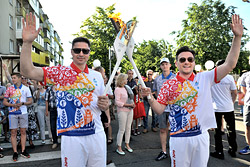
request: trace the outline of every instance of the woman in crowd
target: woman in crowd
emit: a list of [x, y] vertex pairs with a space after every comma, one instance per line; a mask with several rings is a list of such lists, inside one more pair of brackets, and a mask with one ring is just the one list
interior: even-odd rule
[[117, 106], [117, 112], [118, 118], [119, 128], [117, 136], [117, 144], [118, 148], [117, 148], [116, 152], [121, 155], [125, 155], [125, 153], [122, 149], [122, 141], [124, 133], [125, 133], [125, 148], [128, 152], [132, 153], [134, 151], [130, 148], [129, 144], [131, 131], [131, 126], [133, 119], [133, 108], [135, 107], [134, 102], [134, 95], [130, 87], [126, 85], [128, 76], [126, 74], [120, 73], [122, 74], [119, 74], [116, 81], [115, 98], [115, 102]]
[[41, 84], [38, 84], [38, 89], [35, 93], [35, 96], [37, 103], [36, 109], [38, 121], [39, 122], [41, 138], [42, 140], [42, 144], [45, 144], [45, 115], [46, 107], [45, 98], [45, 94], [46, 90], [44, 88]]

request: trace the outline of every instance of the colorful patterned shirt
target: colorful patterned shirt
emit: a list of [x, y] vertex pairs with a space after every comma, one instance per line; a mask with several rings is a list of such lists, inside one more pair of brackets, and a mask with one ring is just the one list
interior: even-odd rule
[[101, 122], [100, 117], [101, 112], [97, 105], [98, 96], [101, 96], [103, 93], [105, 88], [103, 79], [100, 73], [90, 69], [86, 66], [83, 72], [72, 63], [69, 67], [62, 66], [44, 67], [44, 81], [47, 86], [55, 85], [56, 94], [57, 98], [57, 110], [58, 114], [57, 123], [57, 131], [58, 135], [75, 136], [84, 136], [94, 134], [103, 131], [103, 127]]
[[[22, 84], [18, 88], [14, 85], [10, 86], [6, 91], [4, 98], [7, 98], [9, 101], [9, 103], [14, 104], [25, 102], [26, 102], [27, 98], [32, 98], [32, 96], [29, 88], [26, 86]], [[13, 107], [8, 107], [9, 111], [10, 116], [11, 115], [26, 114], [27, 112], [27, 107], [26, 105], [22, 105], [19, 109], [17, 109]]]
[[176, 77], [176, 78], [169, 80], [164, 83], [158, 96], [157, 102], [168, 106], [170, 110], [169, 120], [171, 128], [171, 132], [170, 133], [171, 137], [182, 137], [195, 136], [200, 134], [206, 131], [211, 128], [216, 128], [216, 121], [213, 109], [211, 93], [211, 87], [216, 83], [216, 69], [211, 71], [198, 73], [197, 75], [192, 74], [188, 80], [186, 80], [179, 76], [179, 72]]

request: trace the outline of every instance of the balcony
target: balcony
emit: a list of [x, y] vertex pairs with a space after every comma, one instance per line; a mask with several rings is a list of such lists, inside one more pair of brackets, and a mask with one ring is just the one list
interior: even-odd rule
[[17, 16], [21, 16], [25, 17], [26, 13], [26, 9], [23, 7], [16, 7], [15, 10], [15, 12]]
[[33, 46], [42, 51], [44, 51], [44, 48], [38, 43], [34, 41], [32, 43]]
[[45, 37], [44, 39], [44, 43], [45, 42], [49, 44], [51, 44], [51, 42], [49, 38]]
[[50, 58], [48, 54], [43, 52], [40, 52], [40, 54], [38, 54], [34, 52], [31, 53], [32, 61], [33, 62], [42, 66], [49, 66], [50, 64], [49, 58]]
[[17, 29], [16, 32], [16, 39], [22, 39], [22, 30], [21, 29]]

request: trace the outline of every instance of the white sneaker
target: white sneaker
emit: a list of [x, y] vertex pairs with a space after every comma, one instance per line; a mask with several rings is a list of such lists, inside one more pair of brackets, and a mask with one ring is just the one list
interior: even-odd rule
[[53, 149], [57, 148], [58, 144], [56, 143], [52, 145], [52, 149]]

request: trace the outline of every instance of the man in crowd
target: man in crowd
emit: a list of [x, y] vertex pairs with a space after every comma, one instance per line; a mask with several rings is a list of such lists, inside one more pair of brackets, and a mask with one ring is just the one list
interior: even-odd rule
[[[143, 117], [144, 128], [143, 133], [147, 133], [148, 131], [148, 118], [150, 106], [148, 102], [148, 101], [147, 97], [144, 97], [143, 100], [146, 116], [147, 117]], [[151, 89], [152, 90], [153, 90], [153, 86], [154, 82], [153, 77], [152, 79], [153, 71], [151, 70], [149, 70], [146, 72], [147, 78], [144, 82], [145, 82], [146, 87], [150, 87]], [[152, 119], [151, 128], [153, 132], [157, 132], [156, 125], [156, 118], [155, 118], [156, 116], [153, 110], [151, 110], [152, 112]]]
[[241, 150], [238, 152], [241, 154], [250, 154], [250, 72], [246, 72], [240, 77], [242, 78], [241, 81], [240, 86], [241, 84], [241, 91], [243, 92], [244, 96], [244, 101], [243, 118], [244, 122], [246, 126], [245, 133], [245, 137], [247, 145]]
[[171, 166], [186, 167], [193, 166], [206, 167], [209, 159], [209, 145], [210, 147], [208, 129], [212, 128], [216, 128], [216, 122], [212, 104], [211, 87], [217, 83], [231, 71], [234, 69], [237, 63], [241, 46], [241, 38], [243, 34], [242, 18], [241, 20], [238, 15], [232, 15], [232, 21], [231, 28], [234, 35], [231, 48], [224, 63], [213, 70], [199, 73], [196, 76], [193, 72], [195, 65], [195, 52], [187, 46], [182, 47], [176, 51], [176, 65], [179, 71], [176, 77], [164, 83], [156, 101], [152, 95], [150, 88], [143, 88], [142, 95], [144, 96], [151, 95], [149, 102], [154, 111], [159, 114], [163, 113], [166, 107], [169, 107], [170, 111], [169, 121], [171, 126], [170, 139], [170, 146]]
[[42, 68], [33, 66], [31, 58], [31, 49], [32, 43], [38, 36], [40, 29], [36, 30], [36, 17], [31, 13], [26, 15], [26, 24], [23, 19], [23, 26], [22, 37], [23, 41], [22, 50], [20, 58], [20, 65], [22, 74], [27, 77], [39, 81], [43, 81], [45, 85], [50, 86], [55, 85], [56, 87], [58, 104], [57, 109], [58, 115], [57, 119], [58, 135], [61, 135], [61, 162], [62, 166], [77, 167], [91, 166], [106, 167], [106, 138], [100, 117], [101, 110], [105, 111], [108, 109], [109, 103], [108, 97], [103, 94], [105, 88], [103, 79], [100, 73], [88, 68], [87, 64], [90, 54], [90, 43], [88, 39], [81, 37], [75, 38], [72, 42], [72, 47], [71, 52], [73, 61], [69, 67], [61, 66], [46, 67]]
[[51, 86], [47, 88], [46, 91], [45, 95], [46, 111], [45, 115], [48, 116], [50, 113], [50, 125], [52, 136], [53, 142], [52, 149], [53, 149], [57, 148], [58, 144], [57, 129], [57, 104], [56, 93], [55, 86]]
[[10, 86], [6, 91], [4, 98], [3, 104], [8, 107], [9, 107], [9, 129], [11, 129], [11, 142], [14, 153], [13, 156], [13, 161], [17, 161], [18, 159], [17, 144], [17, 140], [16, 138], [17, 134], [17, 130], [20, 126], [21, 140], [21, 155], [25, 158], [30, 158], [30, 155], [26, 152], [25, 148], [26, 140], [26, 130], [28, 127], [28, 120], [27, 105], [33, 104], [32, 103], [32, 96], [30, 91], [28, 87], [27, 87], [21, 83], [22, 78], [20, 74], [18, 73], [14, 73], [10, 76], [12, 77], [12, 81], [14, 85]]
[[[169, 124], [168, 122], [169, 110], [167, 107], [162, 114], [158, 115], [158, 120], [160, 131], [160, 136], [161, 146], [162, 150], [156, 158], [156, 159], [154, 160], [159, 161], [168, 157], [166, 148], [167, 144], [167, 139]], [[153, 89], [154, 94], [158, 95], [164, 82], [175, 77], [176, 75], [171, 72], [170, 69], [171, 65], [169, 59], [167, 58], [162, 58], [160, 62], [160, 67], [162, 71], [162, 74], [157, 77], [154, 82]], [[153, 111], [153, 108], [152, 109]]]
[[[215, 132], [214, 136], [215, 140], [215, 152], [211, 152], [210, 155], [213, 157], [220, 159], [224, 159], [222, 136], [221, 125], [222, 127], [223, 115], [224, 117], [225, 122], [226, 120], [228, 134], [227, 135], [228, 139], [229, 147], [228, 153], [233, 157], [236, 157], [237, 146], [236, 137], [235, 122], [234, 107], [234, 103], [236, 99], [237, 94], [237, 90], [236, 85], [234, 79], [231, 75], [226, 75], [219, 83], [213, 86], [211, 90], [212, 94], [213, 104], [217, 124], [217, 128], [215, 128]], [[220, 66], [221, 65], [226, 61], [224, 60], [220, 60], [216, 63], [216, 67]]]

